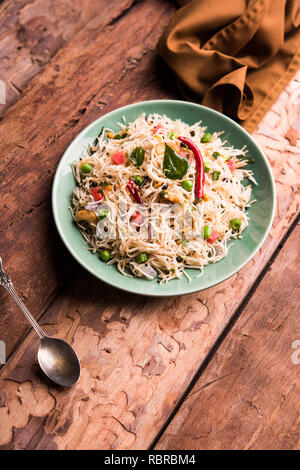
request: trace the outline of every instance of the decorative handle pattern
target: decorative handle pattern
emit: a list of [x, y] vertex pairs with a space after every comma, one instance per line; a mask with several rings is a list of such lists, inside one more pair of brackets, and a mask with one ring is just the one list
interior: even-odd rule
[[2, 260], [0, 256], [0, 286], [4, 287], [10, 294], [14, 300], [23, 312], [27, 319], [38, 335], [41, 339], [46, 337], [46, 335], [42, 329], [19, 297], [14, 288], [11, 280], [9, 276], [4, 272], [2, 264]]
[[7, 289], [12, 286], [12, 282], [9, 276], [4, 272], [2, 264], [2, 260], [0, 256], [0, 285], [6, 289]]

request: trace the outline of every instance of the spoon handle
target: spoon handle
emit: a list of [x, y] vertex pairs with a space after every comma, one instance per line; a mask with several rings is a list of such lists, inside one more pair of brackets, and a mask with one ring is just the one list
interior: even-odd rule
[[0, 256], [0, 285], [8, 291], [19, 307], [23, 312], [25, 316], [40, 338], [41, 340], [47, 336], [42, 329], [30, 313], [29, 311], [16, 292], [10, 278], [4, 271], [2, 265], [2, 260]]

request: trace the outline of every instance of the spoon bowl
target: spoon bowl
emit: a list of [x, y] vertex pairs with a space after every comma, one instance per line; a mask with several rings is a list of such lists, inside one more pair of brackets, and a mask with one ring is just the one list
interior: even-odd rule
[[78, 381], [80, 374], [80, 364], [76, 354], [72, 347], [67, 343], [61, 339], [45, 336], [41, 341], [38, 353], [38, 361], [41, 368], [46, 375], [54, 382], [62, 386], [71, 386]]
[[80, 374], [80, 364], [76, 354], [72, 347], [67, 343], [61, 339], [48, 337], [24, 304], [15, 290], [11, 280], [3, 268], [1, 256], [0, 258], [0, 284], [11, 296], [22, 311], [29, 322], [36, 332], [39, 337], [41, 342], [38, 352], [38, 361], [41, 368], [47, 377], [59, 385], [64, 386], [71, 386], [78, 381]]

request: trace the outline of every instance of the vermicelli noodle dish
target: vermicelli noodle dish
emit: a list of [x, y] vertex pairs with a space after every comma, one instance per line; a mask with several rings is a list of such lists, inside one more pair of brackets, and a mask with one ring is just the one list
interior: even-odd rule
[[204, 265], [217, 262], [226, 256], [232, 238], [242, 238], [242, 232], [248, 226], [247, 208], [255, 201], [251, 199], [251, 183], [256, 184], [250, 166], [254, 159], [248, 156], [246, 147], [235, 149], [222, 137], [222, 131], [210, 133], [201, 121], [189, 126], [179, 119], [173, 120], [163, 115], [151, 114], [147, 116], [143, 113], [135, 121], [118, 123], [119, 132], [104, 127], [79, 160], [73, 163], [72, 168], [77, 185], [73, 192], [71, 212], [76, 223], [87, 243], [86, 248], [99, 255], [99, 261], [115, 265], [124, 276], [143, 277], [161, 282], [184, 276], [190, 279], [186, 268], [199, 269], [199, 275], [205, 275]]

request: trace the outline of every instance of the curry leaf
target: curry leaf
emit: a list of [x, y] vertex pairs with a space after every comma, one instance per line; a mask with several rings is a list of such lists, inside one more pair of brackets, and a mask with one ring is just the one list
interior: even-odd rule
[[163, 164], [163, 170], [166, 177], [172, 180], [181, 179], [185, 176], [189, 167], [189, 163], [185, 158], [181, 158], [169, 145], [165, 144], [165, 150]]
[[108, 142], [107, 131], [105, 131], [105, 127], [104, 129], [103, 125], [94, 142], [94, 144], [95, 146], [97, 142], [98, 144], [98, 139], [103, 135], [104, 140], [107, 142]]
[[131, 153], [129, 157], [131, 162], [134, 166], [139, 167], [143, 164], [145, 154], [145, 150], [141, 147], [136, 147]]
[[120, 134], [120, 133], [115, 135], [114, 138], [114, 139], [118, 140], [126, 138], [127, 134], [127, 133], [126, 129], [124, 132]]

